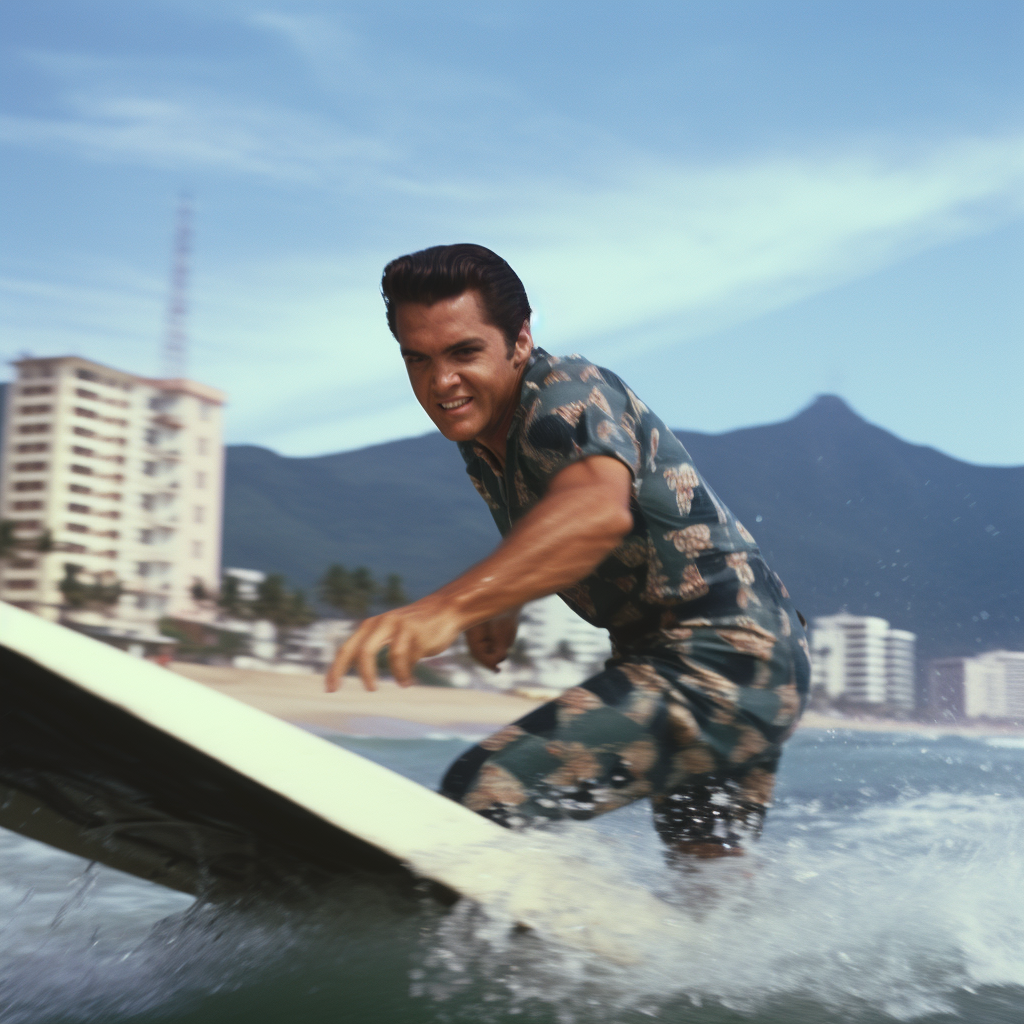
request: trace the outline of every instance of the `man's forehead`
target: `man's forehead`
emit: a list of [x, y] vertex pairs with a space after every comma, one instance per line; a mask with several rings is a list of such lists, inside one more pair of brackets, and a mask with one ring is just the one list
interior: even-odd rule
[[475, 291], [467, 291], [457, 296], [440, 300], [431, 304], [412, 302], [401, 303], [395, 310], [396, 330], [403, 353], [407, 351], [441, 353], [469, 344], [504, 343], [501, 331], [484, 319], [484, 309]]

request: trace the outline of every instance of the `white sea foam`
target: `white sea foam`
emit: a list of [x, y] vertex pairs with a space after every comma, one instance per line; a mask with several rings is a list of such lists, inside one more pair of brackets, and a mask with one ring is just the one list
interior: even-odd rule
[[525, 1013], [539, 1002], [557, 1003], [560, 1021], [614, 1021], [627, 1009], [660, 1015], [672, 1003], [717, 1004], [751, 1016], [773, 1003], [810, 1000], [832, 1020], [866, 1016], [908, 1020], [927, 1014], [954, 1012], [954, 997], [982, 986], [1024, 986], [1024, 902], [1012, 897], [1024, 888], [1024, 800], [932, 794], [886, 806], [873, 806], [851, 818], [825, 815], [814, 807], [785, 809], [783, 838], [767, 838], [749, 859], [700, 863], [684, 874], [664, 867], [654, 843], [601, 837], [595, 830], [577, 827], [550, 842], [569, 845], [582, 860], [625, 869], [688, 914], [691, 926], [673, 934], [660, 930], [641, 945], [639, 963], [624, 970], [569, 950], [521, 942], [467, 906], [439, 925], [436, 946], [425, 956], [424, 979], [413, 982], [426, 998], [451, 998], [473, 978], [486, 978]]
[[989, 746], [1001, 748], [1024, 750], [1024, 736], [1009, 736], [1005, 737], [988, 737], [983, 739], [984, 743]]

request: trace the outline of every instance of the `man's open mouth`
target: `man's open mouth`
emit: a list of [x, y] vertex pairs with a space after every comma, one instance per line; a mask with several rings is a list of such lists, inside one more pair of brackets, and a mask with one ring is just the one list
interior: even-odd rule
[[446, 411], [451, 411], [459, 408], [471, 401], [470, 396], [453, 400], [449, 402], [443, 402], [439, 403], [442, 409]]

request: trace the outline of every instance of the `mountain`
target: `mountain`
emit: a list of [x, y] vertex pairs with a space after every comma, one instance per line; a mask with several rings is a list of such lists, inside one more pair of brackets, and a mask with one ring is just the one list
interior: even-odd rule
[[312, 458], [287, 458], [255, 446], [231, 446], [227, 452], [223, 564], [284, 572], [293, 582], [310, 588], [330, 562], [371, 567], [378, 579], [391, 572], [400, 573], [413, 597], [430, 591], [493, 549], [498, 535], [487, 509], [465, 475], [464, 464], [455, 446], [437, 433], [344, 453]]
[[[1023, 650], [1024, 467], [983, 467], [960, 462], [928, 447], [909, 444], [858, 417], [839, 397], [823, 396], [789, 421], [716, 435], [676, 432], [707, 479], [753, 534], [807, 618], [839, 611], [878, 615], [918, 634], [920, 659], [1006, 647]], [[435, 588], [490, 551], [499, 539], [485, 506], [467, 480], [456, 447], [436, 433], [345, 453], [312, 458], [287, 458], [255, 446], [233, 446], [227, 452], [224, 564], [280, 572], [309, 589], [330, 562], [369, 566], [377, 576], [400, 572], [414, 597]]]
[[920, 658], [973, 653], [998, 647], [1024, 650], [1024, 585], [1024, 467], [983, 467], [961, 462], [928, 447], [909, 444], [858, 417], [840, 398], [824, 395], [790, 421], [715, 436], [680, 432], [679, 437], [720, 495], [756, 537], [769, 563], [782, 577], [800, 609], [810, 617], [846, 609], [852, 613], [878, 615], [918, 634]]

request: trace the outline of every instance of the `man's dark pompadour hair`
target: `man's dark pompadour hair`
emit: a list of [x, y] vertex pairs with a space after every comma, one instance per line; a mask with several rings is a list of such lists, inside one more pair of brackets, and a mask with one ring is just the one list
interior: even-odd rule
[[481, 298], [487, 321], [503, 332], [510, 357], [523, 324], [529, 320], [532, 312], [523, 283], [506, 261], [485, 247], [470, 242], [432, 247], [392, 260], [385, 268], [381, 283], [381, 292], [385, 303], [388, 326], [396, 339], [396, 309], [403, 301], [431, 305], [440, 300], [457, 296], [468, 290], [476, 290]]

